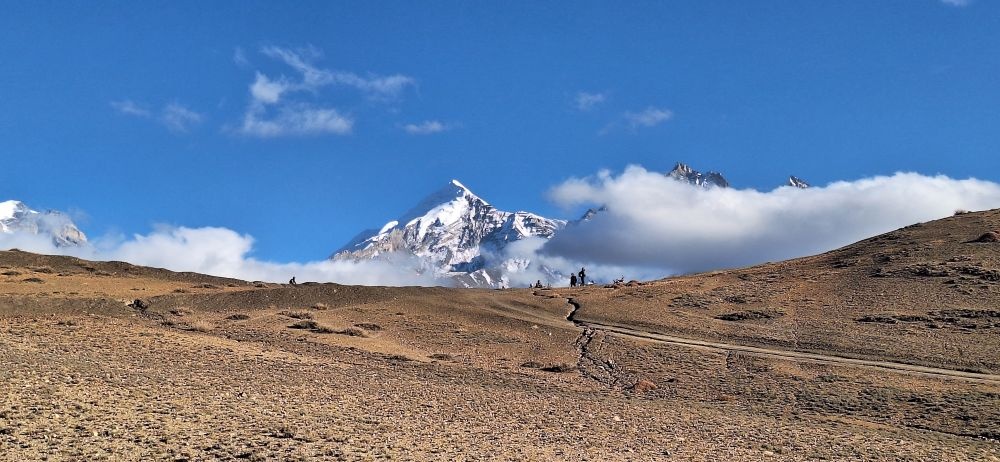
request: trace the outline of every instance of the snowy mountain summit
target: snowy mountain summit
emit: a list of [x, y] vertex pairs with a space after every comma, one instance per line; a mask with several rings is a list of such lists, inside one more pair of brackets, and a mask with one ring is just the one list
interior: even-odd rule
[[431, 271], [441, 277], [454, 279], [460, 286], [496, 286], [504, 283], [502, 276], [508, 272], [526, 268], [530, 261], [507, 257], [505, 250], [508, 244], [530, 237], [549, 238], [566, 225], [566, 221], [549, 219], [529, 212], [509, 212], [498, 210], [456, 180], [452, 180], [442, 188], [428, 196], [399, 218], [389, 221], [379, 229], [364, 231], [330, 257], [335, 260], [350, 260], [355, 261], [391, 257], [398, 254], [417, 256], [421, 272]]
[[795, 176], [790, 176], [788, 180], [788, 185], [794, 187], [802, 189], [806, 189], [811, 186], [805, 181]]
[[728, 181], [718, 172], [711, 171], [704, 173], [695, 170], [686, 164], [679, 162], [675, 166], [673, 170], [666, 174], [667, 176], [676, 180], [688, 183], [692, 185], [707, 188], [715, 187], [726, 188], [730, 186]]
[[0, 202], [0, 232], [7, 234], [25, 233], [50, 237], [54, 245], [58, 247], [80, 246], [87, 244], [87, 238], [76, 226], [68, 216], [58, 211], [39, 212], [32, 209], [22, 202], [14, 200]]

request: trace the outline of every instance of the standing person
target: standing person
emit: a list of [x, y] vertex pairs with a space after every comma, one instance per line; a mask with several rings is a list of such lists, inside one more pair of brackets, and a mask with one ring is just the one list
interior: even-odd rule
[[585, 268], [581, 268], [581, 269], [578, 274], [579, 279], [579, 283], [581, 286], [585, 286], [585, 279], [586, 277], [585, 272]]
[[571, 274], [570, 279], [570, 286], [572, 287], [576, 287], [577, 283], [577, 275], [575, 274]]

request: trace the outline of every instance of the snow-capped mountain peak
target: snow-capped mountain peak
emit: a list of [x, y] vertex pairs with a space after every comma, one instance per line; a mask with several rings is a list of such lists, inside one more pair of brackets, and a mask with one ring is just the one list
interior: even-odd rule
[[666, 174], [669, 177], [679, 181], [706, 188], [715, 187], [726, 188], [730, 186], [727, 180], [718, 172], [711, 171], [704, 173], [695, 170], [685, 163], [677, 162], [673, 170]]
[[789, 176], [788, 182], [788, 186], [790, 186], [798, 188], [805, 189], [810, 187], [809, 183], [795, 176]]
[[[358, 260], [380, 258], [392, 253], [403, 252], [417, 256], [423, 265], [421, 271], [432, 271], [443, 276], [459, 276], [472, 281], [466, 285], [492, 285], [498, 281], [501, 266], [510, 266], [510, 262], [504, 262], [506, 244], [530, 237], [550, 237], [567, 223], [562, 220], [551, 220], [529, 212], [509, 212], [498, 210], [456, 180], [452, 180], [442, 188], [430, 194], [399, 218], [389, 221], [377, 231], [364, 231], [330, 257], [337, 260]], [[528, 262], [518, 262], [523, 268]]]
[[33, 210], [21, 201], [13, 200], [0, 202], [0, 233], [12, 234], [21, 232], [36, 235], [47, 235], [51, 238], [54, 245], [60, 247], [84, 245], [87, 241], [85, 234], [81, 232], [67, 215], [57, 211], [40, 212]]

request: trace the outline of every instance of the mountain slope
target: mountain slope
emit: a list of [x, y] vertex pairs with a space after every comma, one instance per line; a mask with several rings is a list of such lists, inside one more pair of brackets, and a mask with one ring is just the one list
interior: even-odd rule
[[87, 244], [87, 239], [84, 233], [80, 231], [68, 216], [58, 211], [39, 212], [32, 209], [22, 202], [14, 200], [0, 202], [0, 232], [8, 234], [25, 233], [51, 237], [53, 244], [59, 247], [77, 246]]

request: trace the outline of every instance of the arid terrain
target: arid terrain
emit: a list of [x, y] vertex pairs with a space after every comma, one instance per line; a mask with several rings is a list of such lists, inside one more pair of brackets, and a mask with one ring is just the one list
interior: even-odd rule
[[307, 283], [289, 286], [10, 251], [0, 254], [0, 460], [703, 460], [1000, 460], [1000, 241], [1000, 210], [959, 215], [890, 232], [823, 255], [747, 268], [605, 287], [493, 290], [362, 287]]

